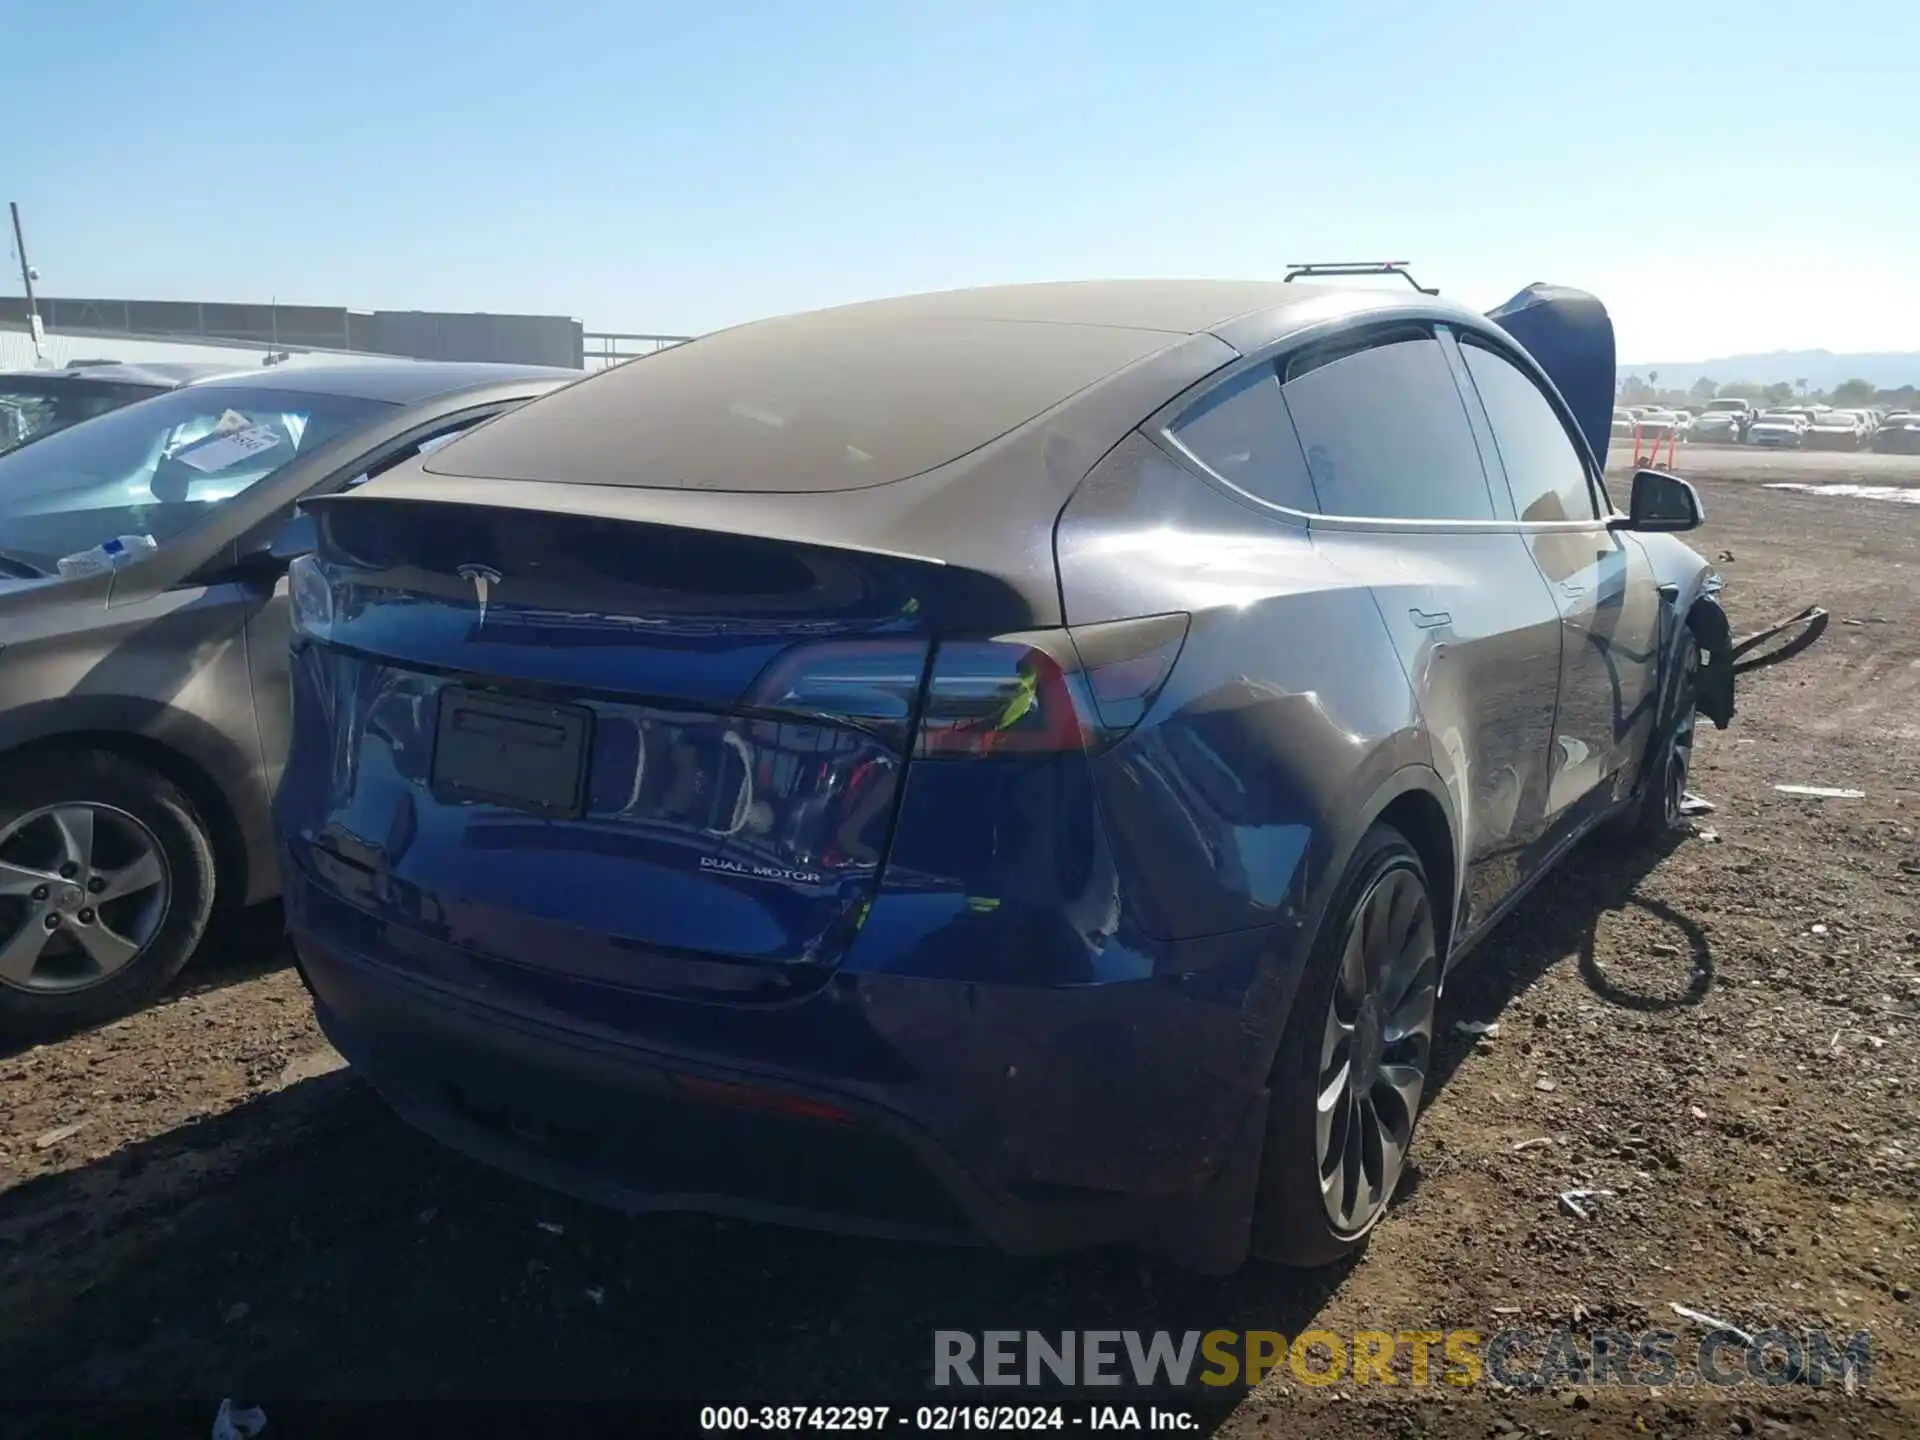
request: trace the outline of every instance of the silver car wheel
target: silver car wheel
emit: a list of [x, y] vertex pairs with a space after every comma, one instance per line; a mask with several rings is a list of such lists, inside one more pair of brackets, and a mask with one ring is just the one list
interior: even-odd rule
[[1438, 963], [1433, 918], [1426, 890], [1412, 868], [1395, 868], [1381, 877], [1354, 911], [1324, 1025], [1318, 1084], [1316, 1126], [1320, 1189], [1328, 1219], [1340, 1234], [1358, 1234], [1378, 1219], [1398, 1184], [1427, 1079], [1438, 984]]
[[64, 993], [92, 987], [121, 972], [147, 948], [166, 919], [171, 897], [171, 878], [160, 842], [143, 822], [123, 810], [97, 803], [73, 802], [31, 810], [0, 829], [0, 984], [41, 993]]

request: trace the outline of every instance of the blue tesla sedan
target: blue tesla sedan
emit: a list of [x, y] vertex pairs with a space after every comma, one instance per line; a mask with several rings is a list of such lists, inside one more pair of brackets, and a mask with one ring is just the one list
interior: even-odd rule
[[1673, 535], [1700, 523], [1698, 497], [1675, 475], [1641, 471], [1622, 513], [1602, 483], [1613, 377], [1612, 328], [1591, 296], [1536, 288], [1490, 319], [1428, 295], [1274, 282], [1106, 282], [987, 288], [858, 304], [728, 329], [566, 387], [346, 494], [314, 502], [320, 546], [294, 567], [294, 739], [276, 809], [291, 934], [324, 1031], [406, 1119], [468, 1153], [558, 1189], [632, 1210], [688, 1208], [905, 1236], [977, 1237], [1020, 1252], [1128, 1241], [1213, 1272], [1256, 1254], [1321, 1264], [1361, 1244], [1394, 1195], [1428, 1081], [1436, 1001], [1449, 967], [1582, 836], [1604, 822], [1645, 837], [1676, 825], [1698, 713], [1731, 718], [1724, 626], [1703, 560]]

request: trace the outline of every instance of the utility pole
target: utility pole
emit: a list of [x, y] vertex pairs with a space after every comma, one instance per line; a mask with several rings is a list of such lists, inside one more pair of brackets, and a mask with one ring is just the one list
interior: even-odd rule
[[43, 331], [37, 308], [33, 287], [34, 272], [29, 264], [23, 236], [18, 203], [10, 202], [11, 219], [25, 292], [29, 331], [37, 364], [44, 360], [42, 347]]

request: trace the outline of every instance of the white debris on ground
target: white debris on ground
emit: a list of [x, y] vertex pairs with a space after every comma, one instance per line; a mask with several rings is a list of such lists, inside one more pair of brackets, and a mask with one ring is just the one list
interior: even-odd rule
[[1885, 500], [1897, 503], [1920, 504], [1920, 487], [1842, 483], [1768, 482], [1766, 488], [1816, 494]]

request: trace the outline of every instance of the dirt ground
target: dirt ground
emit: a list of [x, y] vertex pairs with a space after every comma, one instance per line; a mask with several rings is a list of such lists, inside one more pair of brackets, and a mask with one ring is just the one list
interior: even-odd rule
[[[1835, 613], [1827, 638], [1796, 662], [1752, 677], [1731, 730], [1703, 734], [1695, 788], [1717, 805], [1698, 834], [1651, 863], [1595, 840], [1535, 894], [1449, 987], [1440, 1065], [1401, 1202], [1356, 1264], [1330, 1274], [1294, 1275], [1256, 1266], [1223, 1283], [1170, 1274], [1123, 1253], [1033, 1263], [680, 1216], [630, 1220], [546, 1194], [452, 1156], [406, 1129], [330, 1054], [278, 945], [274, 915], [247, 917], [164, 1002], [105, 1028], [0, 1057], [0, 1412], [10, 1433], [102, 1432], [133, 1424], [101, 1403], [158, 1398], [188, 1402], [139, 1433], [204, 1435], [222, 1396], [259, 1398], [274, 1434], [295, 1435], [301, 1399], [821, 1401], [910, 1405], [927, 1396], [934, 1329], [1386, 1330], [1573, 1326], [1703, 1333], [1673, 1303], [1742, 1325], [1872, 1331], [1875, 1368], [1861, 1393], [1757, 1385], [1703, 1399], [1698, 1389], [1307, 1386], [1283, 1369], [1251, 1393], [1171, 1401], [1230, 1434], [1900, 1434], [1920, 1432], [1920, 1235], [1920, 840], [1920, 506], [1765, 489], [1765, 482], [1885, 480], [1876, 458], [1699, 452], [1685, 457], [1710, 511], [1696, 544], [1720, 563], [1737, 632], [1819, 600]], [[1781, 783], [1859, 788], [1864, 800], [1791, 798]], [[1606, 1191], [1579, 1220], [1557, 1198], [1573, 1187]], [[1456, 1020], [1498, 1022], [1486, 1039], [1452, 1031]]]

